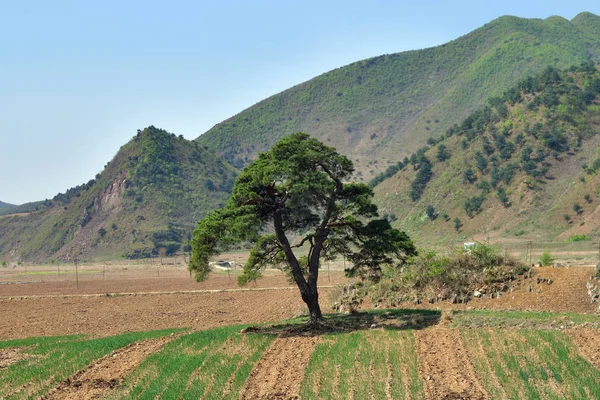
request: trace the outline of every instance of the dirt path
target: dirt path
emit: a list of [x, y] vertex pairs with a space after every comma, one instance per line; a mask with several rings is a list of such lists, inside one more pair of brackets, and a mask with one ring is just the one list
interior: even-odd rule
[[316, 337], [292, 337], [276, 339], [263, 355], [251, 373], [242, 392], [241, 399], [298, 399], [301, 384], [304, 378], [305, 370], [311, 355], [320, 338]]
[[581, 354], [591, 362], [595, 367], [600, 369], [600, 333], [597, 329], [585, 328], [580, 329], [572, 329], [567, 331], [567, 333], [571, 338], [574, 343]]
[[419, 373], [425, 383], [426, 395], [428, 399], [491, 399], [477, 378], [473, 365], [469, 359], [458, 330], [451, 329], [441, 326], [415, 332], [419, 367]]
[[101, 398], [111, 389], [117, 386], [123, 378], [125, 374], [137, 366], [148, 356], [158, 350], [174, 337], [162, 337], [164, 338], [150, 339], [135, 343], [118, 350], [100, 359], [93, 364], [69, 378], [50, 391], [43, 399], [48, 400], [61, 399], [72, 400], [95, 399]]

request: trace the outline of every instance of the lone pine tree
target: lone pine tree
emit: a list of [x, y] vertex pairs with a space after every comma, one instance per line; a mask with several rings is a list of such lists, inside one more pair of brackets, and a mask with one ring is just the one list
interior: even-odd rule
[[[386, 219], [379, 219], [371, 187], [361, 183], [346, 183], [354, 171], [351, 160], [305, 133], [296, 133], [280, 140], [269, 151], [259, 154], [258, 158], [243, 170], [234, 184], [232, 196], [224, 207], [211, 213], [199, 222], [191, 240], [192, 252], [189, 267], [195, 274], [198, 281], [205, 280], [210, 270], [209, 260], [230, 245], [243, 242], [255, 244], [237, 282], [242, 285], [259, 278], [263, 269], [269, 265], [283, 265], [298, 287], [303, 301], [307, 304], [312, 324], [322, 319], [317, 286], [321, 259], [343, 255], [351, 262], [345, 272], [349, 277], [357, 276], [377, 280], [384, 266], [400, 266], [408, 256], [416, 254], [414, 244], [405, 233], [393, 228]], [[305, 256], [296, 256], [300, 251], [305, 251]]]

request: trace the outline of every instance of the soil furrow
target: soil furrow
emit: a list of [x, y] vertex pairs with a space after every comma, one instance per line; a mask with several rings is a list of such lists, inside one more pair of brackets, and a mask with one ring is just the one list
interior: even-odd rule
[[390, 346], [388, 340], [385, 343], [385, 357], [386, 371], [387, 373], [385, 387], [386, 400], [391, 400], [393, 397], [391, 392], [392, 382], [394, 377], [393, 375], [393, 371], [390, 360]]
[[[340, 377], [341, 373], [340, 368], [341, 370], [341, 365], [336, 365], [333, 379], [331, 389], [331, 393], [333, 398], [341, 398], [339, 392]], [[318, 393], [320, 392], [315, 392]]]
[[372, 400], [376, 400], [375, 397], [374, 383], [377, 379], [375, 369], [374, 363], [372, 360], [369, 365], [369, 377], [370, 375], [369, 384], [369, 391], [370, 399]]
[[173, 336], [146, 340], [129, 345], [110, 354], [102, 358], [86, 368], [58, 385], [42, 398], [47, 400], [58, 399], [74, 400], [93, 399], [101, 398], [105, 394], [120, 383], [125, 374], [141, 363], [149, 355], [157, 351], [168, 342], [173, 339]]
[[490, 397], [480, 383], [464, 347], [458, 331], [443, 327], [437, 327], [415, 332], [420, 376], [425, 380], [426, 395], [428, 399], [489, 399]]
[[311, 355], [320, 338], [316, 337], [290, 337], [276, 339], [266, 351], [253, 369], [242, 392], [241, 399], [298, 399], [300, 387], [305, 375], [305, 370]]
[[571, 329], [566, 332], [570, 337], [573, 343], [577, 348], [580, 354], [596, 367], [600, 369], [600, 338], [599, 331], [595, 329], [586, 328], [588, 329]]

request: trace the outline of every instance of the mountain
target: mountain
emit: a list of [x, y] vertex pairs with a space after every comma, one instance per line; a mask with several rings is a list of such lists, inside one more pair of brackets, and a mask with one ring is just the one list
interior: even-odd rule
[[[238, 169], [286, 134], [304, 130], [349, 156], [357, 167], [357, 179], [372, 182], [381, 209], [418, 240], [433, 238], [441, 241], [468, 236], [482, 230], [487, 234], [556, 237], [573, 233], [596, 234], [595, 196], [599, 196], [595, 171], [597, 140], [596, 103], [588, 104], [590, 82], [594, 81], [592, 63], [600, 61], [600, 16], [583, 12], [570, 21], [555, 16], [544, 20], [501, 17], [456, 40], [433, 48], [375, 57], [338, 68], [271, 97], [221, 123], [191, 142], [151, 126], [137, 133], [94, 179], [45, 201], [30, 203], [0, 213], [0, 255], [9, 258], [46, 259], [137, 257], [183, 249], [197, 220], [226, 201]], [[472, 167], [473, 184], [464, 184], [464, 170], [475, 161], [487, 165], [482, 172]], [[462, 220], [457, 233], [441, 214]], [[447, 160], [436, 162], [442, 144], [452, 156]], [[559, 72], [553, 68], [583, 65], [578, 71]], [[520, 159], [524, 143], [532, 147], [529, 158]], [[432, 222], [422, 219], [425, 211], [440, 217]], [[584, 162], [590, 172], [576, 179]], [[479, 158], [476, 148], [486, 145], [486, 155]], [[558, 140], [557, 149], [537, 151]], [[524, 78], [546, 70], [544, 78]], [[583, 101], [586, 107], [573, 109], [571, 103]], [[495, 96], [483, 110], [489, 96]]]
[[87, 183], [68, 190], [49, 200], [33, 204], [28, 213], [0, 216], [0, 252], [11, 258], [44, 259], [54, 258], [66, 260], [76, 256], [88, 259], [92, 257], [109, 258], [121, 256], [136, 258], [158, 253], [162, 247], [168, 253], [182, 250], [198, 220], [211, 210], [222, 205], [228, 199], [237, 170], [195, 143], [151, 126], [141, 131], [122, 147], [101, 173]]
[[37, 201], [33, 202], [25, 203], [20, 205], [16, 205], [6, 208], [0, 208], [0, 215], [15, 214], [27, 213], [39, 210], [43, 205], [44, 201]]
[[0, 213], [1, 213], [6, 210], [12, 209], [13, 208], [17, 206], [7, 203], [3, 203], [5, 202], [0, 201]]
[[583, 235], [592, 238], [600, 236], [600, 76], [595, 66], [586, 63], [580, 67], [562, 71], [550, 67], [540, 75], [526, 79], [500, 97], [490, 98], [488, 104], [448, 130], [439, 138], [396, 166], [398, 172], [375, 187], [375, 197], [380, 211], [422, 245], [442, 244], [472, 238], [483, 240], [489, 237], [496, 240], [519, 237], [533, 239], [567, 239], [575, 235]]
[[581, 13], [570, 21], [560, 17], [542, 19], [526, 19], [509, 16], [501, 17], [458, 39], [437, 47], [370, 58], [333, 70], [262, 101], [214, 127], [195, 140], [223, 157], [238, 169], [283, 136], [298, 131], [307, 132], [351, 157], [358, 171], [358, 178], [367, 181], [390, 165], [411, 154], [424, 144], [429, 137], [437, 137], [481, 106], [489, 96], [499, 95], [525, 77], [540, 72], [548, 65], [564, 68], [590, 60], [600, 62], [600, 17], [590, 13]]

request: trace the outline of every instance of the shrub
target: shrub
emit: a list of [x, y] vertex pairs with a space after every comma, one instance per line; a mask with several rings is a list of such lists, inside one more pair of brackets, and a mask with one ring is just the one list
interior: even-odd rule
[[541, 266], [549, 266], [553, 264], [554, 260], [554, 259], [551, 254], [548, 250], [544, 250], [544, 251], [541, 255], [539, 261]]
[[442, 162], [450, 158], [452, 156], [451, 155], [446, 146], [442, 144], [440, 144], [438, 148], [438, 153], [437, 151], [436, 157], [438, 161]]
[[464, 208], [468, 216], [472, 218], [475, 215], [481, 212], [481, 208], [482, 204], [485, 199], [485, 195], [481, 195], [479, 196], [475, 196], [470, 198], [465, 201]]
[[477, 179], [477, 178], [473, 170], [470, 167], [466, 169], [463, 174], [463, 179], [465, 183], [470, 183], [470, 184], [474, 183]]
[[437, 218], [437, 214], [434, 207], [432, 205], [428, 205], [426, 208], [426, 213], [430, 220], [434, 220]]
[[496, 192], [498, 198], [502, 204], [505, 208], [510, 206], [510, 201], [507, 194], [505, 189], [503, 187], [499, 187]]
[[567, 240], [567, 242], [575, 242], [590, 241], [591, 239], [592, 238], [584, 234], [577, 234], [570, 236]]
[[414, 201], [418, 200], [421, 196], [433, 174], [430, 161], [423, 155], [420, 161], [419, 159], [419, 170], [416, 175], [414, 180], [411, 185], [411, 189], [410, 194], [412, 200]]
[[467, 302], [475, 290], [486, 290], [490, 294], [508, 289], [507, 283], [515, 278], [519, 274], [526, 272], [527, 268], [511, 259], [504, 263], [504, 259], [496, 249], [484, 244], [479, 244], [469, 252], [463, 249], [454, 249], [447, 255], [428, 250], [422, 251], [401, 268], [390, 268], [385, 271], [384, 276], [379, 282], [373, 284], [359, 283], [344, 290], [336, 300], [336, 308], [344, 305], [352, 309], [352, 307], [361, 304], [364, 297], [369, 296], [373, 305], [398, 306], [404, 302], [410, 301], [418, 303], [425, 301], [432, 303], [441, 300], [451, 300], [455, 302]]
[[460, 219], [456, 217], [455, 217], [453, 221], [455, 230], [458, 232], [461, 228], [463, 225]]

